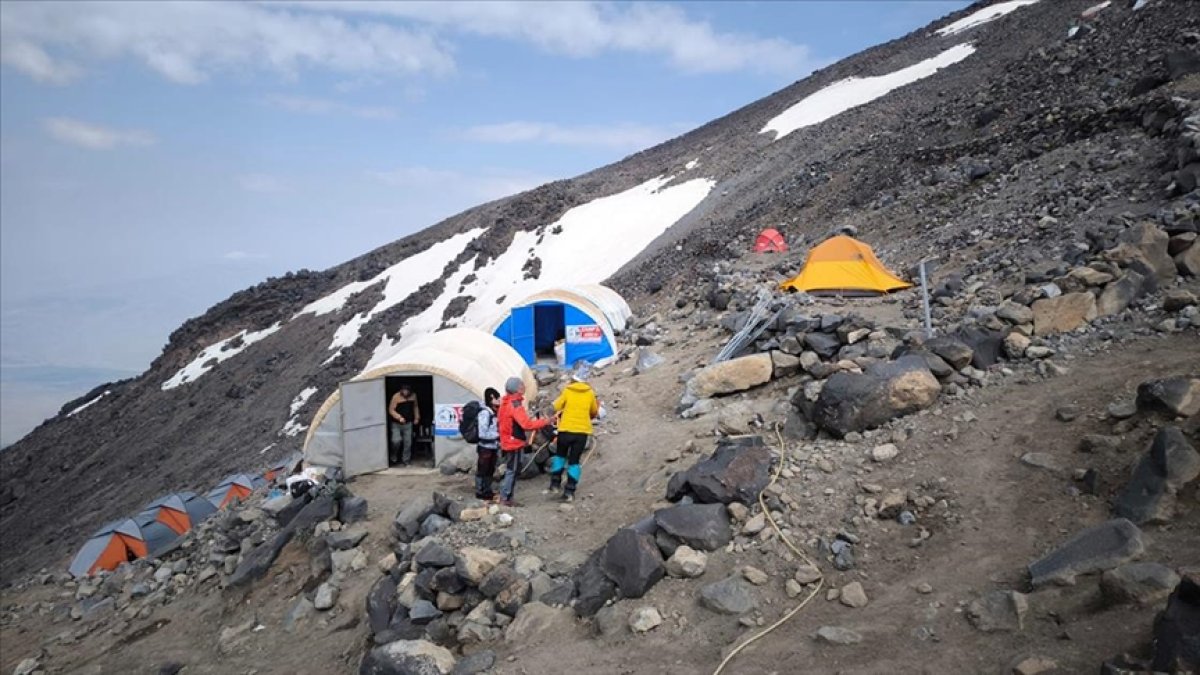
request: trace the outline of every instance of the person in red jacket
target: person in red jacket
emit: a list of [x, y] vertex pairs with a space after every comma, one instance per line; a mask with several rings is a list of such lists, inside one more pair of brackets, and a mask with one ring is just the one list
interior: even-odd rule
[[519, 377], [510, 377], [505, 384], [506, 395], [502, 398], [497, 416], [498, 420], [500, 447], [503, 455], [506, 468], [504, 479], [501, 488], [501, 503], [507, 506], [517, 506], [514, 500], [515, 483], [520, 469], [520, 456], [527, 445], [528, 434], [550, 425], [550, 419], [531, 419], [524, 408], [525, 383]]

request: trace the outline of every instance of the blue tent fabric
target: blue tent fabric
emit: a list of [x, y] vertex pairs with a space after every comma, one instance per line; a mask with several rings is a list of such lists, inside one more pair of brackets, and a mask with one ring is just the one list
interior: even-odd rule
[[537, 352], [552, 349], [558, 340], [565, 340], [565, 361], [569, 366], [582, 361], [594, 364], [615, 357], [615, 330], [604, 315], [594, 309], [590, 312], [566, 300], [538, 300], [526, 305], [520, 305], [509, 311], [494, 329], [493, 334], [514, 348], [530, 366], [536, 364]]

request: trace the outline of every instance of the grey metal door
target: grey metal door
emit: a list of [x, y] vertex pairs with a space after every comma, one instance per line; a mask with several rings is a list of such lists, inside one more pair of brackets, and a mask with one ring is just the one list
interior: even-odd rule
[[345, 382], [340, 385], [344, 455], [344, 472], [349, 476], [377, 471], [388, 468], [386, 399], [385, 379], [379, 379]]

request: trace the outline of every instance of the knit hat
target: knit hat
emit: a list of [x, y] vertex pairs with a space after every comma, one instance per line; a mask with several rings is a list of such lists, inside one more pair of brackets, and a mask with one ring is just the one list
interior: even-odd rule
[[511, 394], [519, 392], [523, 385], [521, 378], [515, 377], [510, 377], [505, 384], [505, 392]]

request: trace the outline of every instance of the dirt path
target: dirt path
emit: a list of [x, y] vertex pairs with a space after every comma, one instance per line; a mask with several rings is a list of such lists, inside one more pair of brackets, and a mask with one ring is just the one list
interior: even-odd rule
[[[1026, 628], [1022, 634], [981, 634], [961, 617], [963, 604], [989, 589], [1023, 587], [1023, 566], [1079, 528], [1108, 518], [1107, 499], [1133, 456], [1145, 446], [1149, 429], [1141, 426], [1126, 435], [1120, 454], [1083, 454], [1076, 450], [1080, 435], [1112, 431], [1102, 416], [1107, 403], [1149, 377], [1177, 373], [1200, 361], [1200, 341], [1193, 335], [1146, 338], [1071, 362], [1068, 375], [1046, 380], [1016, 376], [903, 422], [914, 431], [893, 463], [878, 466], [862, 458], [873, 442], [790, 448], [798, 474], [784, 485], [806, 509], [791, 520], [793, 537], [802, 543], [845, 527], [860, 534], [856, 569], [843, 573], [824, 565], [832, 587], [861, 580], [871, 601], [864, 609], [850, 609], [821, 597], [793, 620], [739, 656], [727, 673], [994, 672], [1014, 657], [1032, 652], [1054, 657], [1067, 672], [1094, 671], [1102, 659], [1146, 640], [1155, 608], [1094, 611], [1095, 578], [1084, 578], [1077, 586], [1032, 594]], [[52, 672], [155, 672], [170, 661], [186, 665], [185, 673], [354, 672], [368, 636], [362, 607], [373, 573], [358, 575], [344, 588], [336, 610], [314, 616], [288, 633], [284, 618], [304, 589], [309, 557], [299, 542], [290, 544], [268, 578], [248, 593], [190, 594], [130, 624], [118, 636], [101, 629], [75, 641], [65, 638], [78, 624], [63, 616], [48, 615], [0, 630], [0, 666], [7, 672], [41, 645]], [[680, 420], [674, 413], [680, 373], [711, 353], [720, 336], [702, 331], [673, 346], [669, 363], [635, 377], [623, 361], [596, 378], [595, 386], [614, 411], [598, 434], [598, 451], [585, 467], [580, 501], [568, 512], [540, 495], [541, 480], [519, 484], [515, 526], [528, 530], [527, 549], [548, 561], [567, 550], [591, 551], [620, 526], [634, 522], [659, 505], [668, 473], [694, 462], [696, 455], [665, 461], [691, 441], [704, 454], [711, 450], [712, 419]], [[578, 673], [693, 673], [710, 671], [733, 645], [757, 631], [697, 606], [697, 589], [749, 563], [770, 572], [772, 580], [759, 591], [761, 619], [768, 625], [794, 605], [781, 590], [795, 563], [787, 560], [777, 542], [747, 544], [743, 553], [714, 552], [705, 575], [697, 580], [664, 579], [642, 600], [621, 601], [619, 611], [654, 604], [667, 621], [648, 635], [598, 639], [577, 635], [561, 636], [546, 646], [514, 650], [506, 643], [497, 644], [497, 673], [544, 673], [568, 667]], [[367, 549], [373, 562], [387, 554], [389, 520], [404, 502], [423, 491], [440, 490], [460, 498], [471, 494], [470, 475], [431, 478], [361, 477], [350, 486], [371, 501]], [[916, 530], [888, 521], [852, 522], [863, 483], [916, 490], [946, 504], [931, 507], [920, 523], [932, 535], [921, 547], [909, 546]], [[1147, 529], [1148, 559], [1179, 566], [1200, 561], [1200, 516], [1193, 496], [1172, 526]], [[822, 624], [852, 628], [865, 636], [861, 645], [835, 646], [816, 643], [810, 635]], [[1102, 478], [1100, 496], [1077, 495], [1071, 469], [1096, 467]], [[1022, 465], [1018, 457], [1029, 451], [1050, 452], [1064, 468], [1057, 473]], [[220, 630], [253, 620], [255, 626], [226, 654], [218, 649]], [[52, 599], [59, 587], [46, 585], [3, 600], [25, 604]], [[1054, 420], [1054, 410], [1068, 402], [1085, 412], [1071, 424]], [[834, 472], [815, 471], [808, 461], [818, 454], [836, 459]], [[783, 397], [785, 385], [774, 385], [765, 395]], [[914, 590], [923, 582], [933, 586], [929, 595]]]

